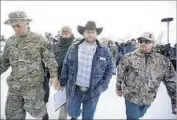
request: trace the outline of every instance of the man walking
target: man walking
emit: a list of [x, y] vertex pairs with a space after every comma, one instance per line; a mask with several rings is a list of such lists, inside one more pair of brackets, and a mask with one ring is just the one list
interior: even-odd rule
[[[72, 43], [73, 41], [74, 40], [72, 31], [70, 27], [66, 26], [64, 26], [61, 31], [61, 35], [57, 43], [54, 45], [53, 49], [54, 55], [55, 53], [55, 58], [58, 64], [58, 79], [60, 79], [62, 67], [63, 66], [63, 62], [66, 56], [68, 49]], [[68, 109], [67, 111], [67, 106], [66, 104], [62, 106], [60, 110], [58, 118], [62, 120], [65, 119], [67, 119], [67, 115], [68, 111], [67, 113]]]
[[175, 112], [176, 106], [176, 73], [169, 59], [161, 54], [157, 53], [152, 50], [155, 40], [154, 34], [150, 32], [144, 32], [138, 39], [139, 45], [139, 49], [134, 52], [127, 54], [122, 58], [118, 68], [116, 91], [118, 96], [122, 96], [122, 93], [125, 98], [126, 111], [127, 119], [138, 119], [144, 116], [144, 115], [156, 97], [157, 91], [161, 82], [162, 81], [165, 85], [167, 89], [169, 95], [171, 99], [172, 111], [172, 113], [176, 114], [176, 110]]
[[5, 106], [6, 119], [26, 119], [26, 112], [29, 112], [31, 116], [37, 118], [41, 118], [46, 115], [47, 111], [44, 101], [44, 90], [43, 86], [44, 78], [44, 70], [42, 64], [43, 60], [45, 67], [49, 68], [50, 76], [55, 89], [59, 87], [57, 76], [57, 69], [58, 65], [54, 58], [53, 54], [47, 49], [47, 45], [48, 45], [45, 41], [43, 37], [36, 33], [32, 32], [28, 30], [29, 24], [32, 20], [26, 17], [25, 12], [21, 11], [14, 11], [9, 14], [9, 19], [4, 23], [12, 26], [13, 30], [15, 31], [15, 35], [11, 36], [7, 41], [4, 50], [3, 54], [0, 59], [1, 62], [0, 67], [0, 74], [4, 73], [11, 65], [12, 69], [11, 75], [8, 77], [7, 82], [9, 88], [7, 97], [6, 108]]
[[[60, 83], [61, 87], [67, 86], [66, 87], [68, 103], [68, 110], [69, 116], [71, 116], [73, 120], [78, 118], [82, 111], [82, 119], [88, 119], [90, 120], [94, 118], [94, 116], [99, 98], [102, 92], [104, 92], [108, 87], [109, 82], [112, 76], [113, 70], [113, 65], [110, 53], [109, 53], [107, 48], [99, 43], [97, 39], [97, 35], [98, 35], [102, 32], [102, 28], [97, 28], [95, 22], [91, 21], [88, 21], [85, 27], [81, 26], [78, 26], [78, 32], [85, 37], [82, 40], [72, 44], [68, 51], [68, 52], [64, 61], [60, 79]], [[81, 105], [82, 103], [82, 110], [80, 109]]]

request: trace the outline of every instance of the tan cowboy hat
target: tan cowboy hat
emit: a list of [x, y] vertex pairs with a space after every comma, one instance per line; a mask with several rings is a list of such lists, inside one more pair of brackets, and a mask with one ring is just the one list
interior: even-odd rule
[[29, 23], [33, 20], [28, 18], [27, 17], [24, 11], [15, 11], [10, 13], [9, 14], [9, 19], [4, 22], [4, 24], [9, 25], [16, 25], [22, 23]]
[[93, 21], [88, 21], [85, 26], [85, 27], [78, 25], [77, 29], [80, 34], [83, 35], [83, 34], [86, 28], [87, 29], [96, 30], [97, 31], [97, 35], [98, 35], [102, 32], [103, 28], [104, 27], [98, 28], [97, 29], [95, 22]]

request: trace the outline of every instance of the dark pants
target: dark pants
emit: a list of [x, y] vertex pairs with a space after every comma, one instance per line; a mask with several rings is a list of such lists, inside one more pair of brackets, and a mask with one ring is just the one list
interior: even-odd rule
[[[44, 102], [47, 103], [49, 98], [50, 89], [49, 84], [50, 74], [48, 73], [46, 73], [44, 77], [44, 80], [43, 85], [45, 93], [44, 98]], [[49, 118], [48, 113], [41, 119], [44, 120], [49, 120]]]
[[45, 93], [44, 97], [44, 101], [47, 103], [49, 98], [50, 89], [49, 85], [50, 75], [49, 73], [46, 73], [44, 77], [44, 80], [43, 85]]
[[143, 117], [146, 112], [147, 112], [147, 109], [151, 106], [149, 105], [139, 105], [132, 103], [127, 100], [125, 100], [126, 110], [127, 120], [133, 120], [131, 119], [135, 120], [139, 120], [139, 118]]
[[[100, 95], [97, 96], [93, 98], [91, 98], [90, 94], [86, 92], [81, 91], [79, 87], [77, 85], [76, 90], [74, 96], [69, 100], [68, 105], [68, 112], [70, 117], [74, 118], [78, 118], [80, 115], [82, 111], [82, 119], [91, 120], [93, 120], [96, 108]], [[82, 104], [82, 110], [81, 110], [80, 106], [81, 108], [81, 102]]]

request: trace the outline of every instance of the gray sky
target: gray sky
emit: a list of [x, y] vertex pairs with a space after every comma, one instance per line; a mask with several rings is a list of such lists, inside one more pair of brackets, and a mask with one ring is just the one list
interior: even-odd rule
[[151, 31], [155, 33], [156, 38], [157, 40], [160, 32], [164, 32], [165, 33], [162, 39], [165, 44], [167, 39], [166, 34], [167, 27], [166, 23], [161, 23], [161, 19], [165, 17], [172, 17], [175, 19], [170, 24], [170, 42], [175, 43], [176, 41], [176, 1], [1, 1], [1, 34], [2, 34], [8, 37], [13, 34], [12, 28], [3, 24], [6, 19], [7, 21], [9, 12], [18, 10], [22, 10], [26, 12], [27, 16], [33, 20], [30, 25], [32, 30], [42, 34], [43, 36], [45, 32], [50, 32], [54, 35], [60, 30], [63, 25], [67, 25], [71, 27], [76, 37], [81, 37], [77, 31], [77, 25], [85, 25], [88, 20], [94, 20], [98, 27], [104, 27], [102, 34], [98, 37], [111, 37], [114, 41], [120, 38], [134, 38], [138, 37], [141, 32], [146, 31]]

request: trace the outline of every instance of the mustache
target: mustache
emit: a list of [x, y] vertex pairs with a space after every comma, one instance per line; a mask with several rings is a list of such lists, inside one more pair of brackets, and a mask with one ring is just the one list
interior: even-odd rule
[[140, 48], [146, 48], [146, 45], [141, 45]]
[[142, 45], [142, 47], [141, 45], [139, 49], [142, 51], [146, 51], [147, 47], [144, 45]]

